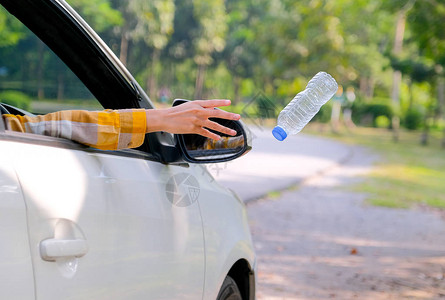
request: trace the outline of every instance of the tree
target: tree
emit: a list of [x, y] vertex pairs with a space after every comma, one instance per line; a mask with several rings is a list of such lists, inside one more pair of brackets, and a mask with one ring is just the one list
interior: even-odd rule
[[93, 27], [96, 32], [102, 32], [107, 29], [113, 26], [117, 26], [122, 25], [123, 21], [122, 14], [117, 10], [112, 8], [109, 0], [97, 0], [93, 1], [89, 0], [68, 0], [69, 4], [78, 11], [85, 20]]
[[224, 48], [226, 43], [225, 39], [227, 30], [227, 13], [226, 15], [224, 0], [216, 0], [212, 1], [204, 0], [193, 0], [193, 5], [194, 15], [200, 25], [200, 31], [198, 36], [195, 40], [195, 45], [196, 53], [194, 59], [198, 67], [195, 88], [195, 99], [199, 99], [202, 98], [203, 85], [204, 84], [206, 68], [212, 63], [213, 59], [211, 55], [215, 52], [221, 52]]
[[[435, 119], [443, 118], [443, 116], [445, 109], [445, 72], [443, 71], [445, 66], [445, 33], [443, 29], [443, 21], [445, 18], [445, 3], [433, 0], [429, 1], [417, 1], [414, 6], [413, 12], [408, 17], [413, 34], [419, 49], [419, 53], [434, 62], [434, 69], [436, 73], [437, 101], [437, 109], [435, 113]], [[428, 136], [426, 131], [423, 136], [422, 142], [426, 144]], [[442, 143], [445, 148], [445, 127], [444, 129], [444, 135]], [[428, 124], [425, 121], [425, 128], [428, 128]]]
[[10, 16], [10, 14], [2, 7], [0, 7], [0, 47], [12, 46], [17, 44], [21, 40], [27, 36], [25, 28], [21, 22]]
[[128, 2], [128, 9], [134, 14], [136, 21], [135, 27], [130, 30], [130, 36], [135, 41], [142, 41], [153, 50], [152, 52], [151, 61], [147, 67], [150, 71], [147, 82], [147, 88], [152, 98], [156, 98], [157, 92], [156, 69], [159, 64], [161, 50], [165, 48], [174, 30], [175, 5], [173, 0], [156, 0], [152, 1], [140, 0], [133, 0]]
[[445, 3], [433, 0], [429, 1], [419, 1], [415, 3], [412, 13], [408, 16], [408, 20], [413, 33], [413, 36], [418, 46], [420, 54], [434, 62], [434, 68], [436, 72], [437, 100], [438, 98], [437, 105], [436, 118], [443, 118], [445, 111], [445, 82], [444, 78], [445, 74], [444, 70], [445, 66], [445, 32], [443, 29], [443, 21], [445, 18]]
[[362, 96], [366, 99], [373, 99], [376, 86], [386, 87], [384, 71], [385, 67], [388, 63], [388, 59], [385, 56], [385, 51], [390, 41], [390, 34], [387, 33], [391, 32], [393, 16], [382, 7], [380, 0], [361, 0], [353, 1], [348, 0], [344, 1], [336, 1], [335, 3], [340, 22], [341, 30], [341, 35], [344, 40], [344, 47], [338, 52], [338, 60], [341, 67], [340, 79], [344, 84], [348, 83], [357, 86]]
[[223, 61], [233, 77], [234, 95], [234, 103], [240, 100], [239, 90], [242, 79], [249, 78], [254, 75], [254, 69], [260, 59], [260, 54], [259, 47], [255, 46], [256, 35], [258, 34], [255, 30], [257, 21], [261, 16], [261, 11], [252, 0], [240, 1], [234, 0], [226, 1], [227, 11], [227, 16], [228, 32], [226, 40], [226, 45], [224, 50], [217, 59]]
[[[403, 43], [405, 32], [406, 20], [406, 16], [409, 11], [413, 7], [415, 0], [410, 0], [405, 2], [403, 6], [398, 10], [397, 15], [397, 19], [395, 31], [395, 35], [393, 49], [392, 51], [393, 55], [397, 56], [401, 54], [403, 49]], [[400, 107], [400, 86], [402, 78], [402, 73], [398, 70], [394, 70], [393, 75], [393, 87], [391, 96], [394, 106], [399, 109]], [[394, 114], [392, 122], [393, 136], [393, 140], [397, 142], [399, 138], [399, 132], [400, 120], [398, 115]]]
[[[420, 80], [426, 80], [432, 83], [436, 81], [437, 93], [437, 105], [436, 118], [441, 117], [445, 99], [444, 93], [443, 68], [445, 65], [445, 35], [443, 29], [443, 21], [445, 17], [445, 4], [441, 2], [433, 0], [429, 1], [401, 0], [393, 1], [387, 3], [390, 9], [398, 8], [399, 14], [398, 21], [403, 24], [398, 27], [403, 28], [406, 21], [409, 38], [406, 42], [410, 44], [410, 51], [402, 51], [401, 46], [403, 39], [403, 35], [399, 38], [398, 45], [395, 43], [394, 49], [401, 48], [394, 52], [395, 59], [408, 65], [408, 70], [403, 71], [396, 68], [395, 74], [400, 74], [404, 73], [409, 79], [410, 84]], [[427, 134], [422, 140], [426, 143]], [[427, 128], [427, 120], [425, 120], [425, 128]], [[398, 94], [393, 93], [393, 99]], [[406, 30], [399, 29], [402, 33]], [[413, 57], [416, 57], [416, 61], [413, 61]], [[432, 99], [436, 98], [433, 95]], [[413, 101], [411, 96], [411, 103]], [[430, 105], [434, 106], [432, 102]]]

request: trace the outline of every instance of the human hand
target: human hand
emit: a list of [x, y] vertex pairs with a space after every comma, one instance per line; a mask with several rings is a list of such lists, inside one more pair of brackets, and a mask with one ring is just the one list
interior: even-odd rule
[[240, 120], [240, 115], [216, 109], [216, 107], [227, 106], [231, 104], [231, 100], [195, 100], [171, 108], [163, 109], [147, 110], [147, 132], [162, 131], [179, 134], [198, 134], [216, 140], [220, 140], [220, 136], [208, 130], [211, 129], [229, 135], [234, 136], [236, 131], [221, 125], [208, 119], [210, 118], [218, 118], [232, 120]]

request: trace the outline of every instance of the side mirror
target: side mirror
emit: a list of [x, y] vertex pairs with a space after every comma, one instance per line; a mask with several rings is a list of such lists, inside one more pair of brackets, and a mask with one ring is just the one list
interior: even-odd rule
[[[218, 141], [195, 134], [178, 134], [174, 136], [180, 149], [183, 154], [184, 160], [194, 163], [212, 163], [228, 161], [241, 156], [251, 150], [251, 133], [245, 130], [245, 125], [240, 121], [236, 121], [217, 118], [209, 118], [211, 120], [236, 131], [236, 135], [232, 136], [226, 135], [219, 132], [214, 132], [221, 136], [221, 139]], [[173, 106], [179, 105], [188, 101], [189, 100], [176, 99], [173, 104]]]

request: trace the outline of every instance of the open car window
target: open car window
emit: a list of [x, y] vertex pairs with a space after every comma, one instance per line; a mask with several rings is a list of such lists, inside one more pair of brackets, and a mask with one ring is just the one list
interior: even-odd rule
[[[143, 108], [152, 108], [150, 101], [134, 81], [130, 74], [112, 59], [111, 55], [99, 39], [81, 18], [72, 12], [55, 0], [0, 0], [0, 101], [11, 114], [43, 114], [56, 111], [77, 109], [88, 110]], [[43, 136], [34, 134], [20, 134], [24, 138], [14, 137], [22, 142], [72, 147], [78, 148], [74, 142], [67, 143], [61, 138], [42, 139]], [[157, 139], [153, 133], [151, 138], [145, 140], [142, 146], [135, 149], [112, 151], [119, 155], [137, 152], [136, 156], [152, 156], [149, 140]], [[9, 130], [8, 139], [18, 134]], [[92, 152], [92, 148], [79, 147]], [[6, 106], [11, 105], [18, 109]]]
[[[24, 25], [0, 5], [0, 25], [2, 29], [0, 33], [0, 102], [5, 103], [34, 114], [43, 114], [56, 111], [69, 109], [100, 110], [104, 108], [88, 89], [57, 55], [52, 52], [39, 38]], [[9, 110], [14, 114], [21, 114], [20, 111]]]

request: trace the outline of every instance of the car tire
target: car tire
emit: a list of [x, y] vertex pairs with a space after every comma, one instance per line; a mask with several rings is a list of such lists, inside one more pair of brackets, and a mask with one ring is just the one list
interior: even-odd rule
[[230, 276], [226, 276], [226, 277], [218, 294], [217, 299], [218, 300], [243, 300], [242, 296], [236, 283]]

